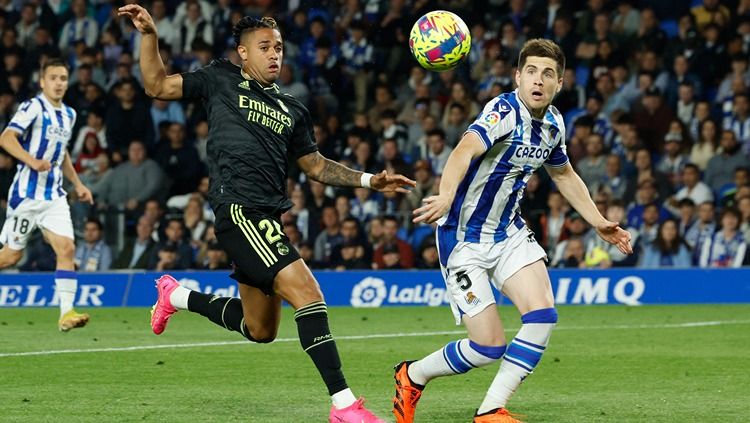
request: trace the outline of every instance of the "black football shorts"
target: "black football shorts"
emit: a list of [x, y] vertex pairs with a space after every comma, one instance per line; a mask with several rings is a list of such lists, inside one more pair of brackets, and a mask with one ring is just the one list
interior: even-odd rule
[[215, 212], [216, 217], [215, 230], [217, 241], [233, 263], [234, 270], [231, 277], [241, 283], [258, 288], [268, 295], [272, 295], [274, 278], [279, 271], [300, 258], [298, 252], [284, 233], [281, 226], [279, 216], [272, 216], [254, 213], [236, 204], [223, 204]]

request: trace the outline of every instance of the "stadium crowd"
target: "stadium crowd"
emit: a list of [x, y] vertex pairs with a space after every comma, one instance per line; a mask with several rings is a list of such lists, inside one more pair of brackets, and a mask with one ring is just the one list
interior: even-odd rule
[[[746, 243], [750, 236], [750, 1], [698, 0], [487, 0], [487, 7], [476, 8], [471, 0], [373, 0], [253, 1], [155, 0], [146, 2], [158, 26], [161, 56], [170, 73], [191, 71], [221, 56], [237, 61], [230, 27], [244, 15], [273, 15], [281, 25], [284, 42], [284, 61], [278, 85], [308, 105], [315, 119], [314, 134], [322, 154], [359, 170], [399, 172], [419, 182], [413, 193], [380, 195], [363, 188], [338, 189], [307, 180], [297, 169], [290, 172], [287, 189], [295, 206], [282, 217], [284, 231], [312, 268], [351, 269], [439, 268], [433, 227], [411, 224], [411, 212], [425, 197], [435, 193], [447, 158], [470, 122], [489, 98], [513, 89], [517, 55], [524, 40], [543, 36], [559, 43], [568, 57], [562, 90], [554, 102], [566, 120], [568, 154], [603, 214], [632, 232], [636, 253], [629, 257], [600, 242], [584, 220], [568, 206], [543, 170], [530, 179], [522, 212], [555, 267], [734, 267], [750, 264]], [[77, 172], [97, 196], [94, 207], [70, 201], [78, 237], [76, 259], [81, 271], [134, 268], [157, 269], [228, 269], [226, 254], [214, 244], [213, 215], [205, 197], [208, 187], [205, 164], [208, 127], [202, 103], [153, 101], [144, 94], [138, 68], [139, 34], [128, 20], [115, 16], [120, 0], [14, 0], [0, 2], [2, 65], [0, 69], [0, 121], [5, 128], [20, 102], [37, 93], [40, 63], [50, 57], [63, 57], [70, 65], [72, 79], [64, 101], [79, 113], [70, 150]], [[418, 67], [408, 51], [410, 25], [423, 13], [439, 8], [456, 12], [469, 24], [473, 45], [467, 61], [453, 71], [433, 74]], [[54, 270], [54, 255], [41, 237], [28, 248], [21, 270]], [[15, 169], [13, 159], [0, 150], [0, 223]]]

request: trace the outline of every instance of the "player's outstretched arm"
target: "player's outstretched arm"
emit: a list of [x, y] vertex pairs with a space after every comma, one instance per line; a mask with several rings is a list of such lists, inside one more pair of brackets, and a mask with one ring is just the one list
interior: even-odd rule
[[182, 75], [176, 74], [167, 76], [165, 68], [158, 50], [158, 37], [155, 23], [146, 9], [136, 4], [128, 4], [118, 9], [118, 16], [124, 16], [132, 20], [135, 27], [142, 35], [140, 50], [140, 66], [146, 95], [164, 100], [173, 100], [182, 98]]
[[72, 161], [68, 152], [66, 152], [62, 164], [62, 170], [63, 174], [74, 186], [79, 201], [83, 202], [87, 202], [90, 204], [94, 204], [92, 192], [83, 184], [73, 166]]
[[364, 187], [373, 189], [382, 192], [397, 192], [406, 193], [411, 192], [405, 187], [412, 187], [416, 186], [416, 182], [402, 175], [388, 175], [385, 170], [375, 175], [368, 174], [351, 169], [339, 163], [326, 158], [316, 151], [300, 157], [297, 161], [300, 167], [308, 177], [324, 184], [349, 187]]
[[51, 169], [51, 164], [49, 161], [42, 159], [37, 159], [27, 152], [21, 145], [18, 140], [19, 133], [10, 129], [5, 129], [0, 136], [0, 147], [9, 153], [13, 157], [29, 166], [32, 169], [38, 172], [43, 172]]
[[597, 209], [593, 201], [585, 184], [577, 174], [569, 162], [563, 166], [545, 166], [548, 172], [562, 195], [566, 198], [573, 208], [579, 212], [584, 218], [590, 224], [594, 227], [600, 237], [611, 244], [616, 245], [621, 252], [625, 254], [632, 254], [633, 251], [630, 243], [631, 237], [629, 232], [619, 227], [619, 223], [606, 220]]
[[423, 206], [413, 211], [413, 222], [418, 223], [432, 223], [436, 221], [446, 214], [450, 208], [456, 193], [457, 187], [463, 179], [467, 171], [472, 160], [482, 154], [486, 149], [482, 140], [473, 132], [467, 132], [453, 151], [452, 151], [444, 168], [440, 183], [438, 195], [429, 197], [423, 199]]

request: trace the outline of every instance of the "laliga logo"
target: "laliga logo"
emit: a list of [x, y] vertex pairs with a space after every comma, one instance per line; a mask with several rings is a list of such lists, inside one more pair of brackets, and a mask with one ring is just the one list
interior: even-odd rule
[[200, 283], [193, 279], [183, 278], [178, 281], [180, 285], [191, 290], [201, 292], [201, 290]]
[[383, 302], [387, 295], [385, 283], [382, 279], [371, 277], [366, 277], [354, 286], [351, 295], [351, 305], [354, 307], [379, 307]]

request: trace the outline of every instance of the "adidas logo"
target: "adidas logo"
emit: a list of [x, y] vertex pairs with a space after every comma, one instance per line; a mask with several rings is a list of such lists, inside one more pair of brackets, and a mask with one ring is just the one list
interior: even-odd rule
[[238, 87], [245, 89], [250, 90], [250, 84], [248, 80], [246, 80], [237, 85], [239, 86]]

